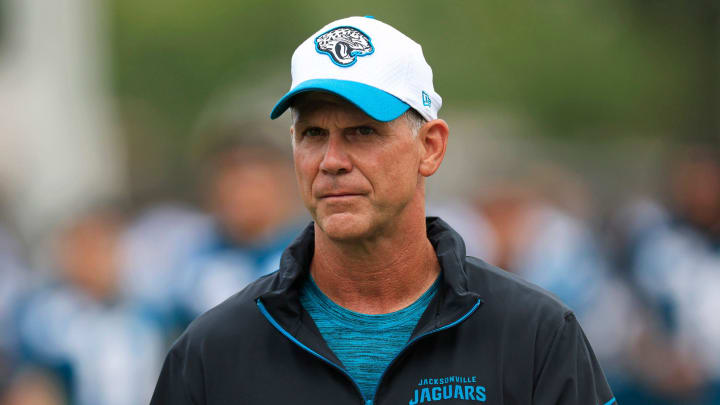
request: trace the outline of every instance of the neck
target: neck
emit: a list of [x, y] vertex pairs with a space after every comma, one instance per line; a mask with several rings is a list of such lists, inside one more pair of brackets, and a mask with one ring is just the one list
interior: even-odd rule
[[347, 243], [332, 241], [315, 224], [315, 250], [310, 271], [317, 285], [335, 303], [353, 311], [368, 314], [379, 314], [393, 312], [409, 306], [423, 294], [433, 283], [440, 272], [440, 267], [434, 250], [426, 235], [425, 215], [420, 215], [412, 221], [404, 221], [402, 228], [367, 241]]

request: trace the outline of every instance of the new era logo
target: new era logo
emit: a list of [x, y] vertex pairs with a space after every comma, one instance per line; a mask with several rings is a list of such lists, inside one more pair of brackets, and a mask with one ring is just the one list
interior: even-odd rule
[[431, 100], [428, 94], [424, 91], [422, 91], [422, 97], [423, 105], [429, 107], [431, 106]]

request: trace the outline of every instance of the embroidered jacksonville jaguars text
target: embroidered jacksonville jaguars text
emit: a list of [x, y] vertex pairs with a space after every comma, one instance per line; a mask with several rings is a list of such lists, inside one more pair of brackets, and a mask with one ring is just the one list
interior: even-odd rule
[[336, 65], [343, 67], [349, 67], [353, 65], [357, 62], [357, 57], [371, 55], [374, 51], [370, 37], [361, 31], [353, 27], [347, 26], [341, 26], [330, 30], [322, 34], [315, 38], [316, 49], [318, 53], [322, 53], [327, 54]]
[[414, 390], [413, 396], [408, 405], [414, 405], [452, 399], [469, 401], [482, 402], [486, 402], [486, 388], [481, 385], [476, 385], [477, 376], [451, 376], [440, 378], [426, 378], [419, 381], [418, 386], [424, 388], [418, 388]]

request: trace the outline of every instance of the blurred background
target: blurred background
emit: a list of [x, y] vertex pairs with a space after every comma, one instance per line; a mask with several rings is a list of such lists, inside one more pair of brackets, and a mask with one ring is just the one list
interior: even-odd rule
[[621, 404], [720, 404], [720, 3], [714, 0], [496, 1], [365, 1], [360, 5], [328, 1], [190, 0], [0, 0], [0, 405], [131, 405], [148, 403], [165, 351], [191, 319], [277, 266], [279, 255], [309, 219], [298, 199], [290, 160], [289, 117], [269, 121], [269, 110], [290, 85], [289, 64], [294, 47], [331, 20], [353, 15], [372, 15], [402, 30], [422, 45], [444, 103], [440, 113], [452, 130], [446, 161], [428, 185], [429, 214], [442, 216], [464, 236], [469, 253], [520, 275], [555, 293], [576, 311]]

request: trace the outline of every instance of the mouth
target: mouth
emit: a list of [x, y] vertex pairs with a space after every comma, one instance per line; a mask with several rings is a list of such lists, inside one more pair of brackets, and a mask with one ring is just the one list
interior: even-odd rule
[[322, 200], [339, 200], [350, 199], [356, 197], [362, 196], [362, 194], [360, 193], [346, 192], [334, 192], [336, 193], [332, 193], [321, 195], [319, 198]]
[[354, 193], [342, 193], [338, 194], [330, 194], [319, 197], [322, 199], [341, 199], [346, 198], [357, 197], [361, 195], [362, 194]]

